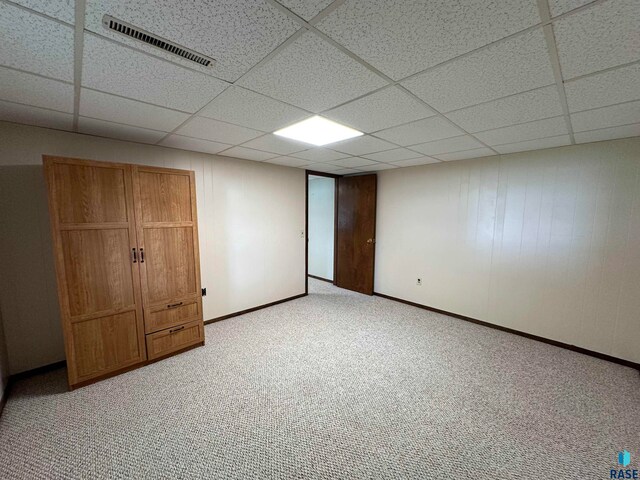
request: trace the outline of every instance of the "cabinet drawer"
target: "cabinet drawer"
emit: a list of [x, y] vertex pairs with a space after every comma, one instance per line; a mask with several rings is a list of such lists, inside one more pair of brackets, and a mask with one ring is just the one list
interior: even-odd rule
[[204, 333], [202, 319], [189, 323], [146, 335], [147, 351], [148, 359], [151, 360], [182, 349], [201, 342], [204, 340]]
[[197, 300], [188, 300], [186, 301], [152, 307], [144, 313], [148, 313], [145, 317], [145, 332], [150, 333], [157, 332], [171, 327], [180, 325], [197, 319], [201, 319], [199, 303]]

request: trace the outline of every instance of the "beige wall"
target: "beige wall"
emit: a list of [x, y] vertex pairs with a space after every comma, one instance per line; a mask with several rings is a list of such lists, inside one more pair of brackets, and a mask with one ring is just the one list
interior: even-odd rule
[[10, 368], [12, 374], [64, 359], [62, 337], [59, 321], [45, 187], [42, 169], [41, 154], [48, 154], [188, 169], [196, 172], [202, 279], [202, 285], [207, 288], [207, 296], [203, 298], [204, 319], [210, 319], [292, 296], [304, 293], [305, 241], [301, 236], [305, 223], [305, 175], [303, 170], [231, 158], [126, 142], [0, 122], [0, 221], [3, 227], [0, 242], [0, 307], [3, 313]]
[[[375, 291], [640, 363], [640, 139], [635, 138], [387, 171], [379, 174]], [[417, 277], [423, 278], [423, 286], [416, 286]]]

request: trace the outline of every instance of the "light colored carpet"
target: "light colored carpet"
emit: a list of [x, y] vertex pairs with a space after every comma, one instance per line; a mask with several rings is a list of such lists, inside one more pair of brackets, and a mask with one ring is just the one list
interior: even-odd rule
[[154, 478], [354, 478], [593, 479], [608, 478], [618, 450], [630, 450], [635, 465], [640, 451], [640, 379], [636, 370], [383, 299], [348, 292], [310, 279], [311, 296], [207, 326], [205, 347], [73, 392], [66, 391], [64, 370], [52, 372], [16, 383], [0, 421], [0, 479], [35, 478], [147, 479]]

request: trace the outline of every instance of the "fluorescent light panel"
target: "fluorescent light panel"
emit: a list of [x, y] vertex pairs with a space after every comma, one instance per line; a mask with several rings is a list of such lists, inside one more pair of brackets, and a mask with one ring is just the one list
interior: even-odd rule
[[299, 141], [312, 144], [316, 146], [320, 146], [363, 135], [363, 133], [317, 115], [287, 127], [274, 132], [274, 134], [280, 136]]

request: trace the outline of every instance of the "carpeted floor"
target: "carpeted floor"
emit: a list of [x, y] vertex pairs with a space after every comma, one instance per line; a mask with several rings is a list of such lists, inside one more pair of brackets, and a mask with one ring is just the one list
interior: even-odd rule
[[206, 329], [207, 346], [73, 392], [67, 392], [63, 369], [16, 383], [0, 420], [0, 479], [73, 478], [101, 479], [204, 478], [246, 478], [594, 479], [609, 478], [617, 450], [631, 451], [634, 469], [640, 452], [640, 376], [635, 370], [498, 331], [376, 297], [362, 296], [310, 279], [311, 296], [210, 325]]

